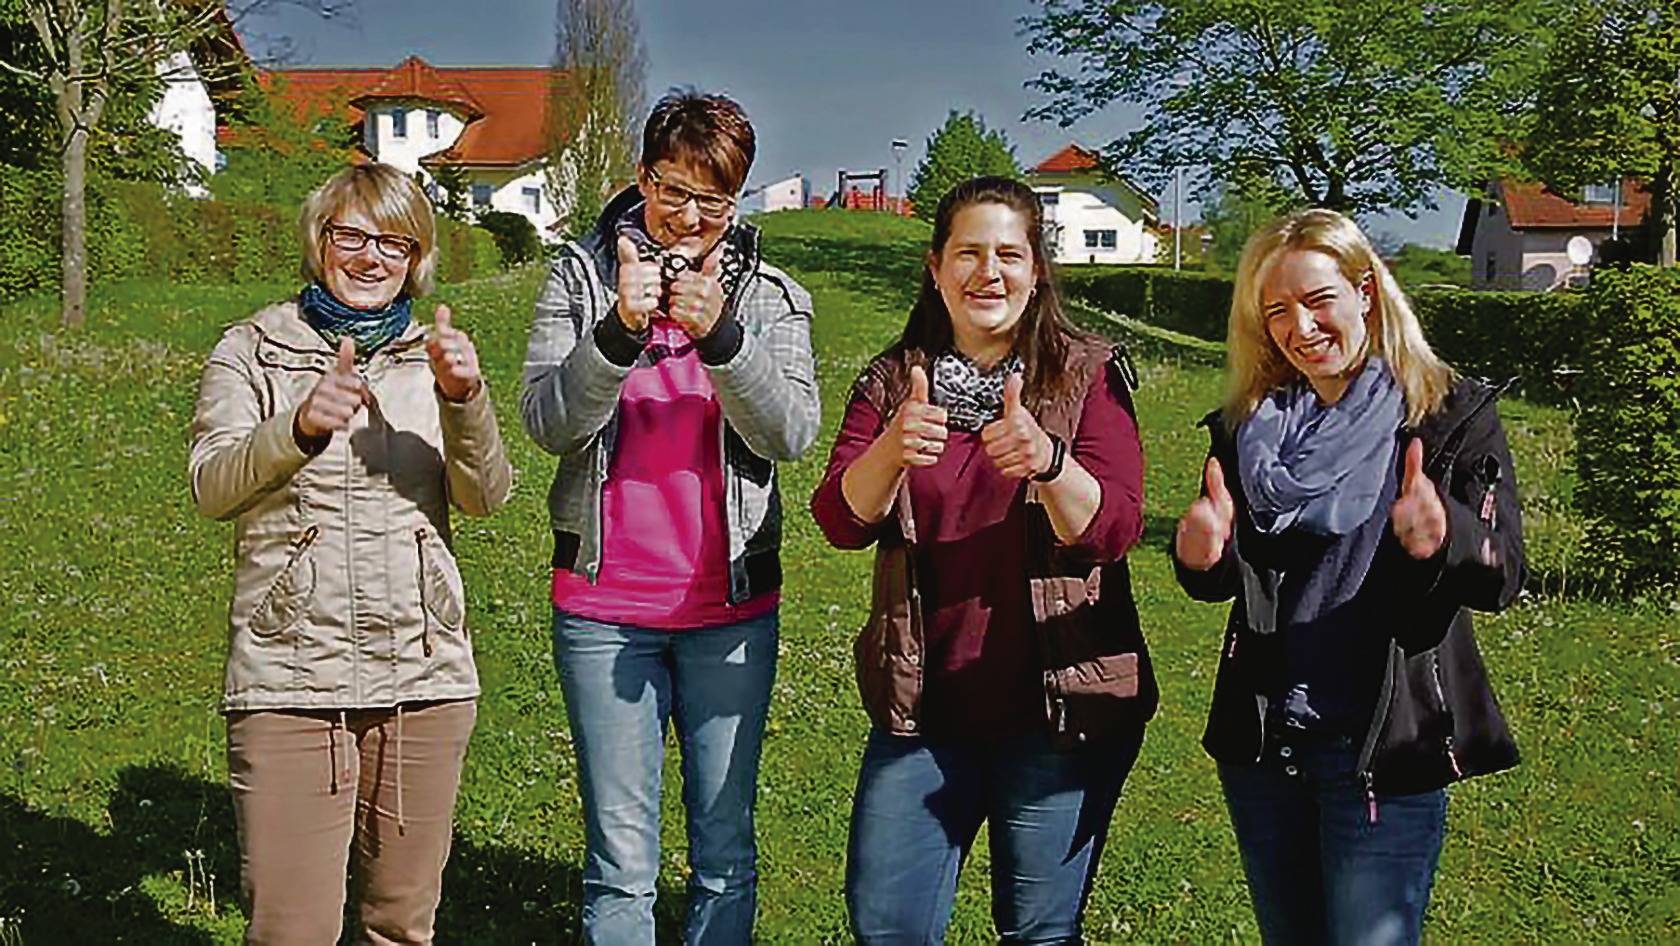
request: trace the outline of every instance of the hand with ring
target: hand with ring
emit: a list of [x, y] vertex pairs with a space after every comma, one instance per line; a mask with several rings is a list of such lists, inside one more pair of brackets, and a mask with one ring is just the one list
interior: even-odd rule
[[898, 442], [897, 459], [900, 467], [931, 466], [937, 462], [948, 438], [947, 413], [945, 409], [931, 404], [928, 378], [924, 369], [914, 365], [910, 370], [910, 392], [881, 436]]
[[452, 312], [447, 306], [439, 305], [436, 310], [434, 326], [428, 334], [426, 350], [438, 389], [447, 400], [458, 402], [469, 400], [477, 394], [483, 383], [475, 347], [467, 333], [452, 326]]
[[657, 309], [663, 287], [658, 262], [643, 262], [634, 242], [628, 236], [620, 235], [617, 241], [618, 269], [617, 273], [618, 317], [628, 330], [638, 333], [646, 329], [650, 319]]

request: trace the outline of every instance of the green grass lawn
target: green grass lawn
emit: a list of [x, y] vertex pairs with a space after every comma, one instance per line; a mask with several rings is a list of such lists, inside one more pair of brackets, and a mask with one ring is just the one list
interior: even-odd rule
[[[100, 287], [83, 334], [59, 336], [52, 300], [31, 300], [0, 309], [0, 518], [6, 541], [0, 567], [0, 944], [97, 943], [202, 944], [238, 942], [237, 851], [225, 788], [224, 727], [218, 714], [232, 530], [193, 513], [183, 469], [198, 368], [222, 328], [290, 287], [203, 288], [152, 284]], [[1454, 788], [1450, 831], [1427, 932], [1440, 943], [1646, 943], [1680, 940], [1680, 614], [1568, 598], [1569, 564], [1585, 556], [1569, 509], [1571, 433], [1566, 413], [1514, 402], [1503, 406], [1525, 492], [1538, 593], [1480, 625], [1480, 641], [1526, 758], [1518, 770]], [[456, 520], [485, 693], [463, 785], [457, 842], [446, 882], [439, 943], [551, 943], [574, 931], [582, 838], [572, 751], [547, 637], [547, 529], [543, 498], [552, 465], [520, 432], [515, 403], [527, 322], [541, 274], [527, 270], [442, 291], [482, 350], [519, 479], [511, 505], [491, 520]], [[1135, 588], [1164, 700], [1118, 812], [1088, 915], [1093, 940], [1208, 943], [1258, 940], [1211, 764], [1198, 745], [1225, 608], [1189, 603], [1174, 585], [1165, 550], [1173, 520], [1195, 492], [1206, 438], [1194, 422], [1217, 401], [1221, 378], [1206, 356], [1153, 336], [1140, 349], [1139, 407], [1148, 460], [1149, 528], [1134, 558]], [[788, 509], [782, 657], [765, 751], [759, 817], [762, 862], [760, 940], [769, 943], [843, 942], [842, 863], [852, 787], [866, 724], [852, 688], [849, 642], [865, 611], [870, 555], [829, 550], [803, 508], [825, 459], [827, 438], [803, 461], [782, 468]], [[916, 222], [804, 211], [765, 219], [767, 253], [813, 292], [826, 425], [832, 431], [857, 368], [895, 335], [917, 284], [927, 229]], [[683, 880], [683, 837], [676, 769], [667, 767], [662, 933], [675, 933]], [[990, 930], [982, 844], [963, 875], [950, 941], [986, 943]]]

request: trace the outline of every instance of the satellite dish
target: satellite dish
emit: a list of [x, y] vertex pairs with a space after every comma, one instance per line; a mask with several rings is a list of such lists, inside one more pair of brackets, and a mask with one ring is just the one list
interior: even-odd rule
[[1594, 251], [1592, 243], [1584, 236], [1577, 235], [1570, 238], [1566, 245], [1566, 252], [1569, 259], [1574, 266], [1585, 266], [1591, 261]]

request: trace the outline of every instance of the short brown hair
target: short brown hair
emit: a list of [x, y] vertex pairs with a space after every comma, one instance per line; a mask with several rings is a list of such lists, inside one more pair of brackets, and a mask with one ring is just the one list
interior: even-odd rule
[[418, 243], [405, 280], [404, 291], [413, 299], [430, 292], [437, 259], [436, 223], [430, 202], [415, 181], [388, 164], [370, 163], [346, 168], [334, 174], [305, 199], [299, 218], [300, 237], [303, 247], [302, 271], [306, 280], [320, 281], [324, 259], [322, 241], [323, 225], [343, 210], [354, 208], [364, 213], [382, 233], [395, 233], [413, 238]]
[[710, 173], [716, 184], [733, 196], [744, 186], [756, 152], [756, 133], [738, 102], [720, 94], [702, 94], [691, 88], [679, 88], [670, 91], [656, 103], [644, 128], [641, 158], [642, 167], [650, 168], [660, 160], [689, 161]]

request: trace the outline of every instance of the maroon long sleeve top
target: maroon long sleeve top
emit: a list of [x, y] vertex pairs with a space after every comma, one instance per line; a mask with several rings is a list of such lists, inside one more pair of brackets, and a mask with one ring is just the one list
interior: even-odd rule
[[[937, 738], [987, 738], [1028, 729], [1042, 722], [1044, 698], [1033, 634], [1026, 571], [1026, 481], [1002, 477], [986, 454], [979, 432], [953, 430], [936, 464], [909, 469], [910, 503], [919, 541], [915, 563], [922, 600], [926, 640], [921, 720], [924, 733]], [[1136, 422], [1104, 372], [1098, 372], [1086, 398], [1070, 455], [1101, 484], [1100, 508], [1075, 543], [1103, 561], [1118, 559], [1141, 538], [1143, 518], [1143, 459]], [[881, 432], [888, 422], [866, 398], [855, 395], [847, 408], [823, 479], [811, 501], [813, 515], [829, 541], [840, 549], [860, 549], [872, 544], [890, 523], [867, 523], [855, 514], [842, 494], [841, 475]]]

